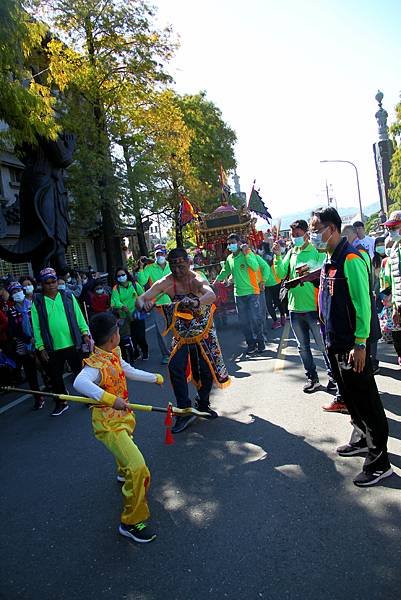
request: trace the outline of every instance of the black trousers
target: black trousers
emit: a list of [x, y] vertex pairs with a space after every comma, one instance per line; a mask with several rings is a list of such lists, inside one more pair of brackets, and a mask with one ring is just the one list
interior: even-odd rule
[[30, 390], [31, 389], [36, 391], [40, 390], [38, 379], [38, 373], [37, 369], [36, 358], [34, 354], [30, 354], [21, 355], [17, 354], [16, 357], [17, 363], [19, 367], [23, 367]]
[[393, 344], [398, 357], [401, 357], [401, 331], [392, 331], [392, 334]]
[[65, 361], [70, 367], [73, 374], [76, 377], [82, 368], [82, 357], [80, 352], [74, 347], [69, 347], [49, 353], [49, 361], [43, 365], [50, 380], [51, 387], [54, 393], [66, 394], [66, 390], [63, 378]]
[[337, 354], [329, 348], [328, 355], [333, 375], [342, 398], [350, 414], [355, 430], [350, 442], [366, 436], [369, 451], [363, 467], [364, 471], [388, 468], [387, 442], [388, 438], [388, 423], [373, 374], [372, 365], [369, 359], [370, 351], [368, 346], [366, 353], [367, 359], [362, 373], [357, 373], [347, 367], [349, 352]]
[[139, 347], [144, 354], [148, 354], [148, 344], [146, 338], [146, 327], [145, 325], [146, 321], [138, 319], [133, 319], [130, 325], [131, 333], [131, 337], [135, 351]]
[[180, 408], [186, 408], [191, 406], [191, 401], [189, 397], [189, 393], [186, 372], [188, 357], [190, 357], [192, 371], [196, 377], [196, 379], [200, 379], [201, 386], [198, 390], [199, 401], [199, 405], [205, 408], [209, 405], [209, 397], [213, 383], [213, 378], [208, 365], [202, 356], [201, 352], [196, 344], [184, 344], [174, 355], [170, 360], [169, 365], [169, 371], [171, 382], [179, 409]]
[[284, 307], [280, 299], [279, 294], [281, 285], [280, 283], [273, 286], [265, 287], [265, 294], [267, 309], [273, 321], [277, 320], [276, 310], [278, 310], [281, 316], [285, 316], [285, 312]]

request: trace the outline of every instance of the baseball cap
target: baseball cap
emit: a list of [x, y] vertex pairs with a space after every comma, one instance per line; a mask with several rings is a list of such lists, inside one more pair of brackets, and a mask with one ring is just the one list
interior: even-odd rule
[[399, 225], [401, 228], [401, 210], [397, 210], [392, 212], [391, 213], [388, 220], [383, 223], [384, 226], [389, 227], [393, 227]]
[[45, 281], [50, 279], [57, 280], [57, 276], [56, 272], [53, 268], [47, 267], [40, 271], [39, 276], [41, 281]]

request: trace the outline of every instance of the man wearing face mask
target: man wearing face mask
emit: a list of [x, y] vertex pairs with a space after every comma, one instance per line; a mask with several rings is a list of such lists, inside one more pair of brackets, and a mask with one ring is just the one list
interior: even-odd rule
[[[159, 244], [155, 246], [155, 262], [146, 264], [144, 259], [140, 259], [139, 264], [139, 268], [137, 274], [138, 283], [144, 288], [147, 284], [150, 288], [156, 282], [160, 280], [167, 275], [171, 273], [170, 267], [166, 259], [167, 251], [165, 245]], [[152, 313], [155, 320], [155, 326], [157, 341], [162, 357], [161, 364], [168, 364], [169, 360], [169, 349], [171, 345], [171, 333], [167, 333], [163, 338], [162, 333], [165, 329], [165, 320], [162, 311], [158, 307], [171, 302], [169, 297], [165, 294], [161, 294], [156, 300], [156, 308]]]
[[392, 471], [387, 452], [388, 424], [378, 392], [369, 355], [369, 341], [371, 314], [371, 297], [368, 268], [362, 256], [346, 239], [341, 237], [341, 218], [333, 206], [313, 211], [310, 223], [311, 241], [317, 249], [326, 251], [326, 257], [322, 267], [319, 291], [319, 313], [325, 328], [325, 339], [332, 371], [343, 399], [351, 416], [354, 429], [349, 443], [337, 448], [337, 453], [344, 457], [368, 453], [361, 472], [354, 480], [354, 484], [360, 487], [370, 486], [391, 475]]
[[[288, 290], [288, 303], [291, 326], [298, 345], [298, 350], [304, 367], [307, 380], [303, 388], [304, 393], [312, 393], [320, 387], [316, 366], [310, 349], [310, 339], [311, 333], [324, 358], [329, 378], [329, 382], [327, 386], [327, 391], [336, 390], [336, 386], [331, 377], [330, 366], [323, 341], [318, 320], [317, 305], [317, 289], [310, 281]], [[309, 225], [301, 218], [290, 225], [292, 239], [294, 246], [282, 259], [281, 252], [281, 247], [277, 241], [272, 247], [275, 254], [274, 265], [277, 275], [282, 278], [294, 279], [298, 277], [298, 270], [301, 265], [308, 265], [310, 271], [316, 269], [322, 262], [323, 258], [310, 242], [307, 231]]]
[[236, 234], [231, 234], [228, 238], [227, 248], [231, 252], [225, 262], [224, 266], [215, 281], [222, 281], [232, 276], [234, 284], [234, 292], [235, 300], [238, 316], [247, 345], [247, 354], [253, 354], [256, 352], [263, 352], [265, 348], [260, 308], [259, 265], [257, 258], [246, 243], [240, 243], [240, 237]]
[[[8, 304], [8, 334], [14, 345], [14, 354], [18, 366], [24, 368], [25, 373], [30, 389], [40, 391], [36, 363], [34, 337], [31, 316], [31, 310], [32, 302], [25, 297], [24, 291], [22, 285], [18, 282], [12, 282], [8, 289], [11, 298]], [[44, 407], [44, 397], [38, 395], [34, 397], [34, 404], [33, 409], [38, 410]]]
[[[70, 367], [75, 376], [81, 371], [81, 349], [83, 344], [90, 346], [89, 330], [77, 301], [74, 296], [58, 290], [58, 282], [56, 273], [53, 268], [47, 267], [40, 272], [40, 281], [42, 285], [42, 293], [35, 295], [34, 302], [32, 306], [32, 319], [35, 344], [50, 379], [53, 392], [66, 395], [66, 391], [63, 379], [64, 367], [66, 361]], [[68, 403], [56, 401], [52, 416], [58, 416], [68, 409]]]

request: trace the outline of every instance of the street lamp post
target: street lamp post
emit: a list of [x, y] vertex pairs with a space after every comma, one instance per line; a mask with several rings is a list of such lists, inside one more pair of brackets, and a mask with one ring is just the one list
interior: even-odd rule
[[356, 166], [353, 162], [346, 160], [332, 159], [334, 160], [321, 160], [320, 163], [345, 163], [349, 164], [353, 166], [355, 170], [357, 186], [359, 206], [361, 218], [363, 217], [362, 206], [360, 190], [359, 179], [358, 170]]

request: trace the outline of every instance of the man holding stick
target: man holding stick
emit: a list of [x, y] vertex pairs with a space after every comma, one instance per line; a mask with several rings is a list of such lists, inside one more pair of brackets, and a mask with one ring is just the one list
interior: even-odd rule
[[[187, 251], [181, 247], [169, 251], [168, 260], [171, 272], [156, 283], [135, 301], [139, 310], [151, 310], [160, 294], [167, 294], [171, 300], [170, 304], [161, 305], [166, 322], [165, 334], [171, 330], [173, 335], [172, 347], [169, 362], [169, 372], [178, 408], [186, 408], [191, 406], [187, 380], [191, 378], [198, 390], [196, 408], [203, 412], [208, 412], [211, 418], [218, 417], [217, 413], [211, 409], [209, 396], [214, 382], [220, 387], [226, 387], [230, 382], [213, 323], [213, 318], [215, 294], [209, 284], [194, 272], [190, 270], [190, 263]], [[176, 416], [172, 432], [176, 434], [187, 428], [196, 417], [192, 415]]]

